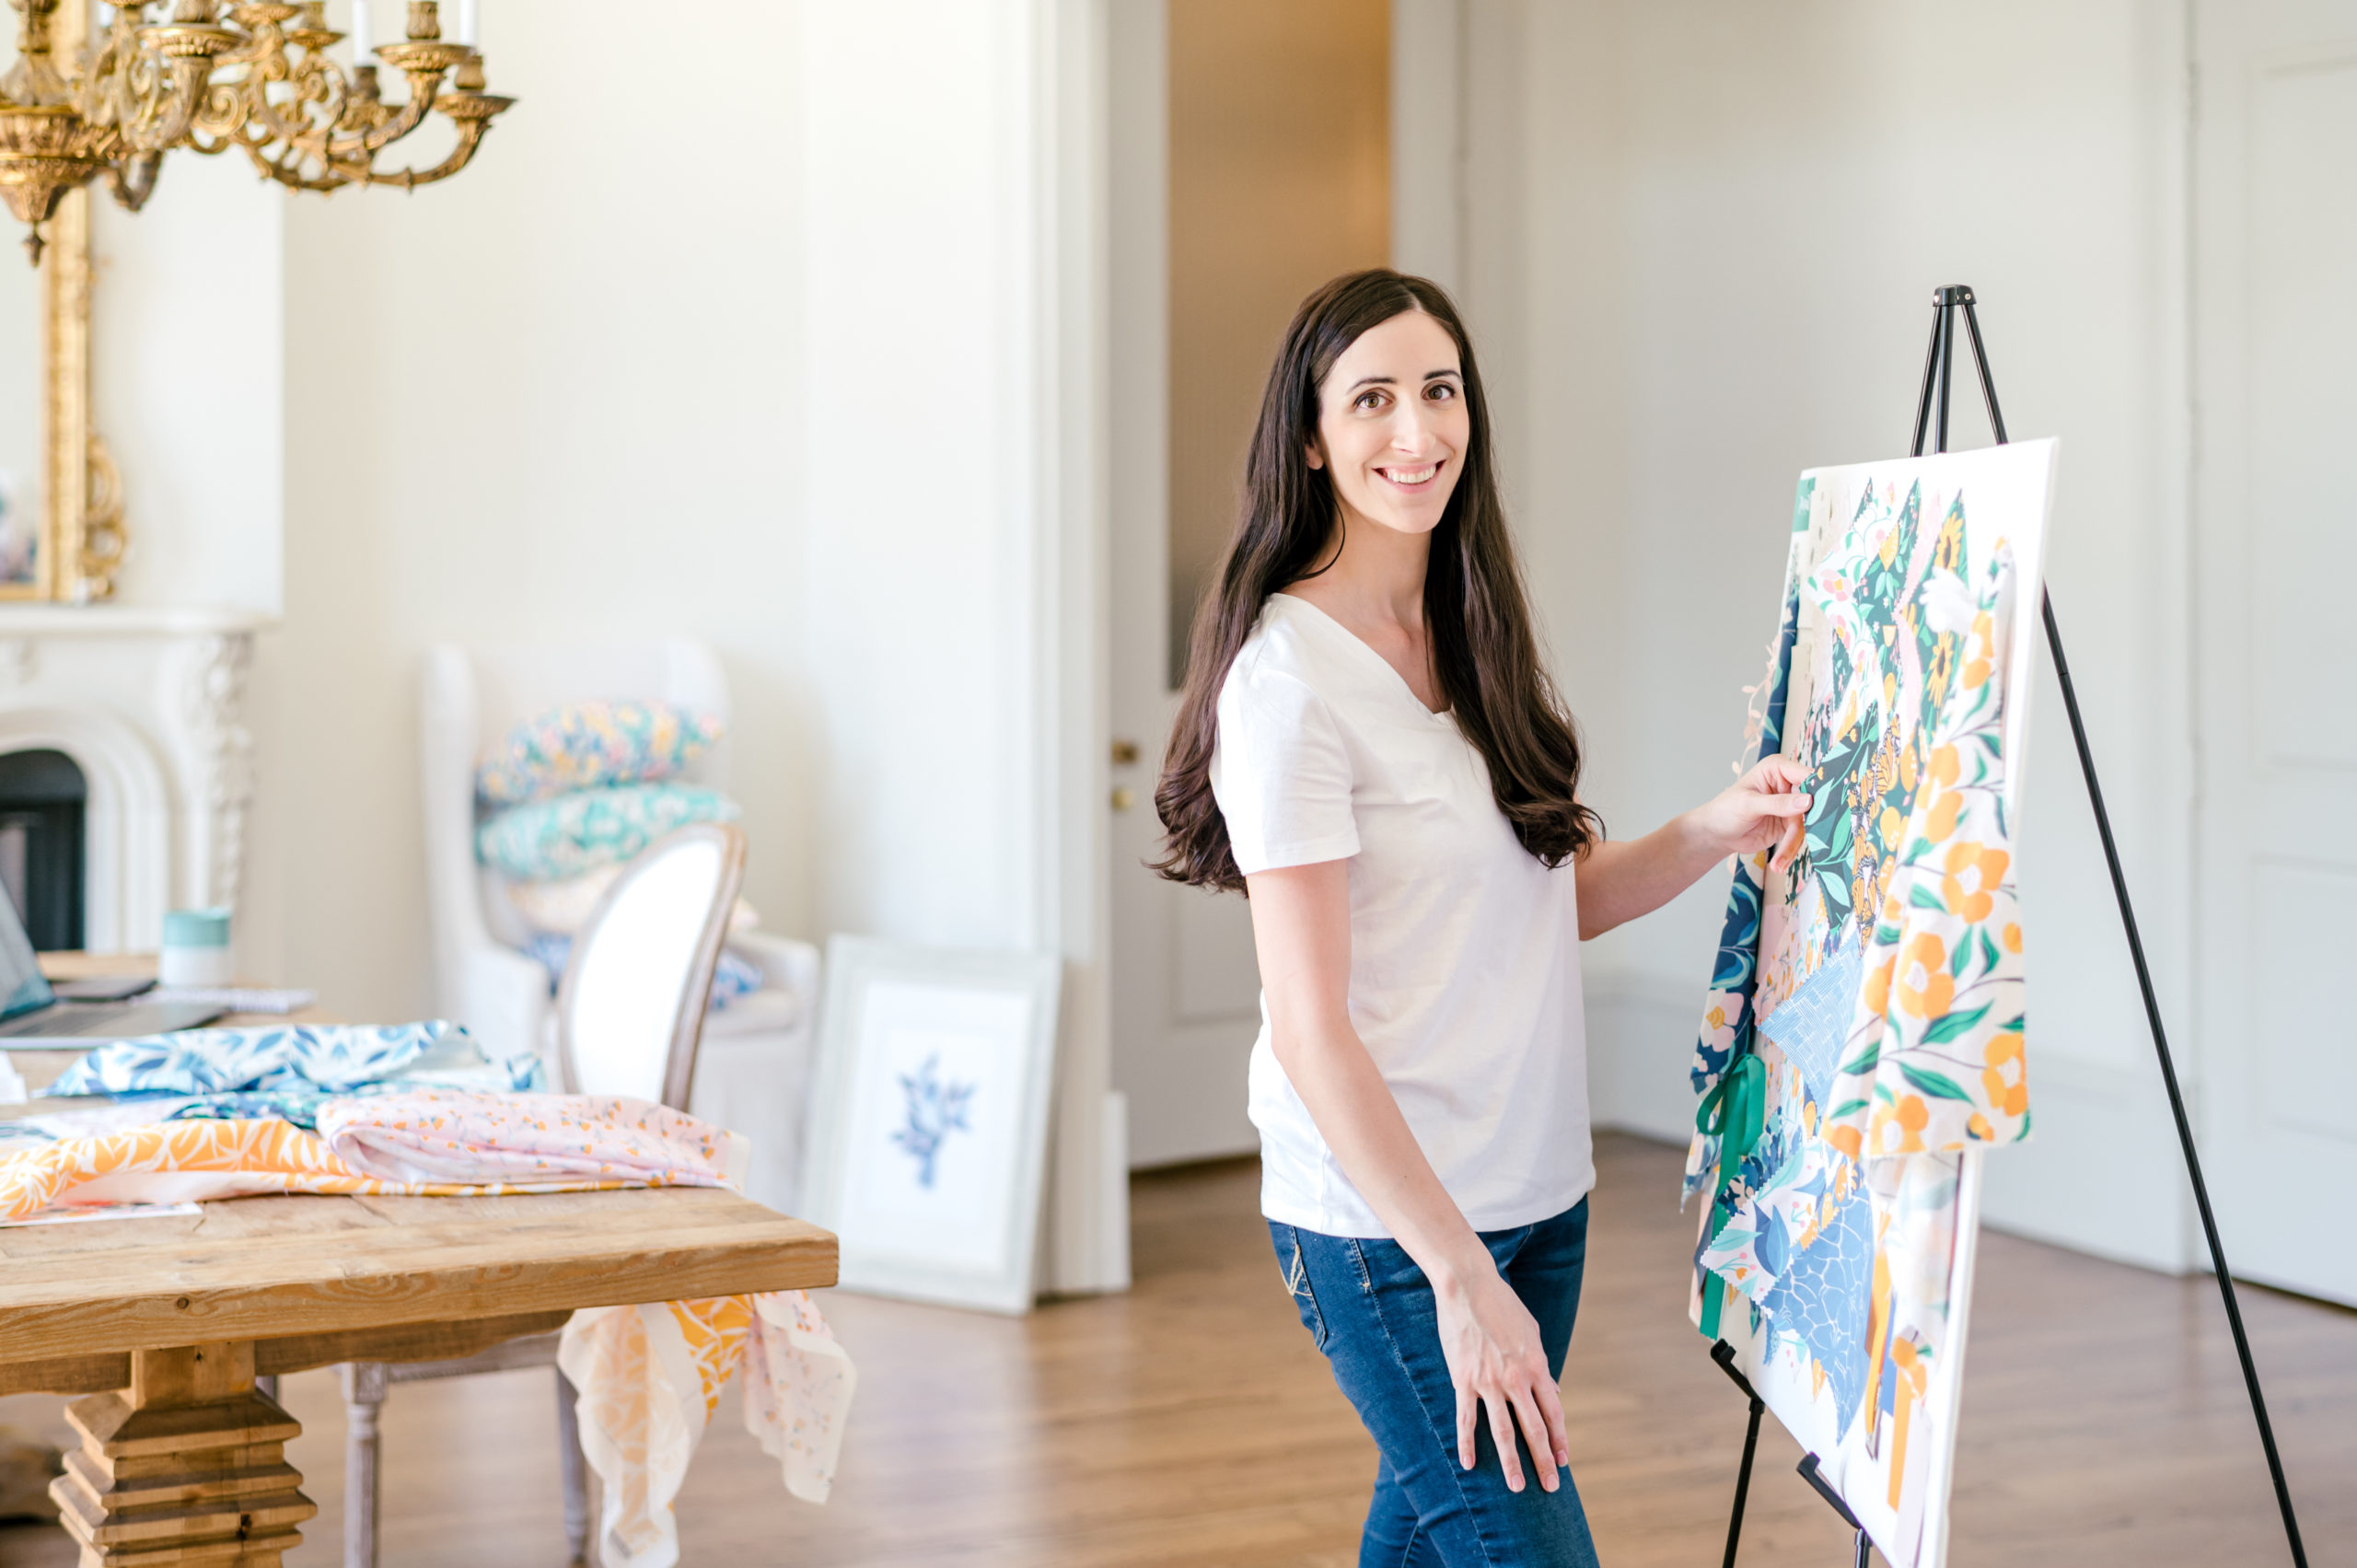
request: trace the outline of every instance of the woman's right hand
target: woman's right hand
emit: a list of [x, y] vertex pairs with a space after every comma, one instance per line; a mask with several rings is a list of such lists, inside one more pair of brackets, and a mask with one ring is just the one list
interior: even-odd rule
[[1551, 1456], [1552, 1464], [1542, 1464], [1539, 1483], [1549, 1493], [1560, 1488], [1559, 1469], [1568, 1465], [1568, 1444], [1559, 1388], [1550, 1374], [1536, 1320], [1497, 1271], [1485, 1248], [1475, 1249], [1479, 1261], [1451, 1284], [1434, 1281], [1439, 1336], [1456, 1393], [1459, 1466], [1468, 1471], [1475, 1467], [1477, 1411], [1485, 1409], [1509, 1491], [1519, 1492], [1525, 1485], [1515, 1428], [1516, 1421], [1532, 1456]]

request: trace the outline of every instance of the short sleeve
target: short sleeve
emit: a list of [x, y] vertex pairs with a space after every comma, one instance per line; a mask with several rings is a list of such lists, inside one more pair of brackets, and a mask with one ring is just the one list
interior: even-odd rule
[[1249, 671], [1238, 665], [1223, 687], [1217, 708], [1217, 735], [1211, 770], [1212, 787], [1226, 825], [1235, 860], [1244, 874], [1348, 858], [1361, 847], [1352, 807], [1352, 778], [1348, 753], [1333, 713], [1310, 687], [1295, 678], [1264, 669]]

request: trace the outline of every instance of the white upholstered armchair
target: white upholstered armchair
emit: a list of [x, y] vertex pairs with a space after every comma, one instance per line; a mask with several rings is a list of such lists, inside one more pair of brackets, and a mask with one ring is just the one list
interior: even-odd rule
[[[424, 827], [439, 1007], [496, 1055], [539, 1053], [557, 1083], [550, 979], [542, 965], [519, 949], [528, 934], [493, 878], [475, 859], [474, 775], [479, 761], [517, 723], [569, 703], [598, 699], [658, 700], [727, 721], [731, 716], [726, 678], [709, 647], [678, 639], [650, 644], [579, 646], [433, 646], [427, 654], [421, 713]], [[706, 1020], [691, 1111], [746, 1135], [753, 1144], [748, 1196], [789, 1213], [795, 1200], [819, 992], [819, 954], [812, 946], [753, 930], [731, 935], [728, 948], [762, 971], [762, 988], [736, 999]], [[726, 789], [730, 747], [726, 738], [687, 770], [688, 781]]]

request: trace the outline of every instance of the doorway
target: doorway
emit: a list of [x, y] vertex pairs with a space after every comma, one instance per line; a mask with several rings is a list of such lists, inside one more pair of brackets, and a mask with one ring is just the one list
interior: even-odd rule
[[1131, 1165], [1144, 1167], [1248, 1153], [1258, 1144], [1246, 1113], [1246, 1065], [1259, 1026], [1259, 981], [1245, 900], [1167, 884], [1145, 867], [1160, 840], [1151, 797], [1182, 676], [1190, 619], [1233, 527], [1244, 455], [1267, 369], [1299, 299], [1334, 274], [1391, 261], [1393, 222], [1393, 0], [1115, 0], [1109, 7], [1111, 800], [1110, 979], [1113, 1084], [1128, 1097]]
[[2344, 446], [2357, 406], [2347, 372], [2357, 324], [2347, 279], [2357, 267], [2357, 192], [2348, 164], [2357, 139], [2357, 5], [2315, 6], [2286, 0], [2205, 0], [2194, 9], [2197, 79], [2194, 261], [2195, 404], [2198, 431], [2194, 600], [2200, 731], [2198, 936], [2204, 1156], [2235, 1272], [2293, 1290], [2357, 1306], [2357, 1257], [2333, 1242], [2342, 1184], [2357, 1143], [2346, 1108], [2357, 1091], [2357, 1060], [2338, 1026], [2350, 968], [2339, 925], [2357, 900], [2357, 861], [2341, 826], [2357, 807], [2357, 717], [2340, 587], [2357, 569]]

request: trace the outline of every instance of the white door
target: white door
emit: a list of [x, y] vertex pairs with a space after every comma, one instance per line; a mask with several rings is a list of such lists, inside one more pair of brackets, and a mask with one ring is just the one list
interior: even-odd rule
[[2234, 1272], [2306, 1293], [2357, 1305], [2357, 1252], [2337, 1241], [2347, 1174], [2357, 1155], [2357, 1053], [2348, 1025], [2357, 890], [2357, 2], [2340, 0], [2197, 0], [2194, 279], [2197, 447], [2194, 605], [2200, 757], [2197, 927], [2204, 1154]]
[[1245, 900], [1177, 887], [1145, 870], [1160, 842], [1151, 797], [1175, 706], [1178, 656], [1189, 603], [1232, 522], [1232, 499], [1260, 384], [1295, 303], [1328, 276], [1388, 259], [1389, 47], [1386, 10], [1361, 0], [1188, 0], [1175, 17], [1164, 0], [1109, 0], [1109, 288], [1112, 796], [1110, 970], [1114, 1083], [1128, 1098], [1132, 1166], [1147, 1167], [1252, 1152], [1259, 1143], [1246, 1114], [1246, 1065], [1259, 1025], [1259, 983]]

